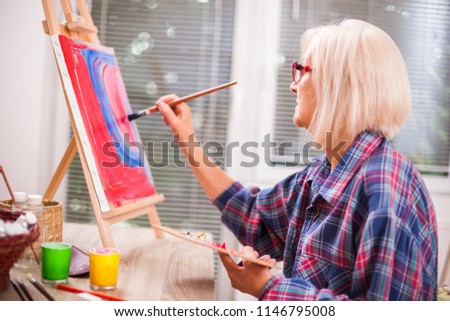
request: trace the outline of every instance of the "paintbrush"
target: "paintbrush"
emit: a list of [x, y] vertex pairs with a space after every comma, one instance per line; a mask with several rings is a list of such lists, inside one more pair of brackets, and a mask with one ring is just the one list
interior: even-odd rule
[[43, 286], [30, 274], [32, 273], [28, 273], [27, 276], [28, 281], [40, 292], [50, 301], [55, 301], [55, 300]]
[[[211, 93], [237, 84], [237, 80], [232, 82], [226, 83], [221, 85], [204, 90], [190, 95], [185, 96], [169, 103], [168, 105], [171, 107], [174, 107], [179, 104]], [[131, 121], [141, 117], [158, 111], [158, 109], [156, 105], [140, 111], [136, 113], [130, 114], [128, 116], [128, 120]]]
[[100, 298], [112, 301], [125, 301], [127, 300], [123, 299], [107, 295], [91, 291], [88, 291], [72, 287], [60, 284], [58, 284], [52, 285], [57, 289], [69, 292], [76, 293], [87, 293], [95, 296]]
[[26, 301], [26, 299], [22, 293], [19, 289], [19, 288], [16, 283], [13, 282], [15, 281], [10, 280], [10, 282], [12, 285], [17, 294], [18, 294], [22, 301]]
[[18, 285], [23, 292], [28, 301], [34, 301], [31, 295], [25, 285], [21, 280], [22, 279], [17, 279], [16, 281]]
[[12, 204], [14, 204], [15, 206], [16, 202], [14, 196], [14, 194], [9, 183], [2, 165], [0, 165], [0, 173], [1, 173], [8, 190], [8, 191], [10, 195], [12, 200]]

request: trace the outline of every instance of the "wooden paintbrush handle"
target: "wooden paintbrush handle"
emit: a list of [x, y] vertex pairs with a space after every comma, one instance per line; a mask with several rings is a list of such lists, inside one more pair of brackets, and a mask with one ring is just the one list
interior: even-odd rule
[[[232, 82], [227, 83], [214, 87], [198, 92], [182, 97], [176, 100], [171, 102], [168, 104], [170, 107], [174, 107], [179, 104], [200, 97], [214, 92], [234, 85], [237, 84], [237, 80]], [[146, 109], [146, 114], [153, 113], [158, 111], [158, 109], [156, 105]]]
[[14, 204], [16, 203], [15, 201], [14, 194], [9, 183], [3, 168], [1, 164], [0, 167], [0, 172], [6, 185], [11, 197], [13, 205]]

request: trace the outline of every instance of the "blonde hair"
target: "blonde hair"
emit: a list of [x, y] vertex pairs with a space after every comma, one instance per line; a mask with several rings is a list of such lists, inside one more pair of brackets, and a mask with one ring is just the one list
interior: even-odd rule
[[360, 133], [366, 130], [376, 132], [387, 138], [391, 138], [395, 135], [410, 113], [411, 107], [411, 97], [409, 81], [406, 66], [399, 50], [393, 41], [384, 31], [364, 21], [349, 19], [338, 24], [316, 27], [305, 32], [302, 37], [301, 44], [302, 55], [313, 69], [312, 79], [317, 99], [317, 103], [309, 130], [315, 140], [325, 146], [326, 132], [331, 132], [333, 140], [347, 140], [351, 143]]

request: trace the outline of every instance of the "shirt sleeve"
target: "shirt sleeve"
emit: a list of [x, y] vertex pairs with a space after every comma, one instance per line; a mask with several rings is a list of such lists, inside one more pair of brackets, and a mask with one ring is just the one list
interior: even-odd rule
[[398, 169], [394, 166], [395, 162], [391, 160], [389, 169], [375, 175], [373, 170], [366, 169], [364, 190], [368, 197], [368, 213], [361, 231], [361, 237], [355, 240], [357, 253], [353, 273], [353, 288], [357, 288], [364, 296], [360, 299], [371, 300], [434, 300], [437, 286], [437, 240], [434, 208], [428, 192], [417, 170], [408, 163], [403, 164], [404, 168]]
[[353, 285], [365, 290], [366, 296], [361, 299], [372, 300], [434, 300], [435, 274], [434, 250], [432, 245], [422, 241], [421, 238], [430, 238], [430, 233], [424, 225], [421, 231], [415, 229], [416, 225], [410, 225], [398, 217], [392, 209], [379, 209], [370, 213], [364, 228], [356, 259], [353, 280]]
[[267, 254], [278, 260], [282, 260], [286, 237], [290, 220], [297, 197], [299, 188], [301, 172], [292, 175], [270, 189], [261, 190], [255, 187], [251, 188], [245, 188], [238, 182], [234, 183], [212, 203], [222, 212], [222, 221], [235, 235], [242, 244], [251, 246], [260, 253]]

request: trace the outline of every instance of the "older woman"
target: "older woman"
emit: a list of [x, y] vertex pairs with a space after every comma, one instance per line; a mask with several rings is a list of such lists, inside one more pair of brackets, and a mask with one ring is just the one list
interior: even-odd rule
[[293, 63], [293, 81], [289, 89], [298, 96], [293, 118], [295, 126], [307, 128], [314, 139], [324, 147], [325, 155], [316, 159], [304, 169], [288, 177], [270, 189], [245, 188], [217, 167], [213, 167], [198, 144], [188, 147], [186, 142], [196, 142], [188, 105], [180, 103], [173, 111], [166, 103], [176, 99], [174, 95], [162, 97], [157, 104], [166, 122], [177, 136], [195, 174], [206, 193], [222, 213], [222, 220], [245, 246], [244, 251], [256, 257], [261, 253], [264, 260], [276, 259], [284, 263], [283, 274], [273, 276], [269, 269], [244, 260], [242, 265], [237, 265], [228, 255], [220, 255], [234, 288], [263, 300], [315, 300], [320, 299], [383, 300], [432, 300], [436, 298], [437, 276], [437, 231], [435, 214], [431, 198], [418, 171], [412, 163], [392, 148], [388, 141], [405, 121], [410, 111], [411, 100], [409, 83], [405, 64], [397, 47], [387, 34], [373, 25], [357, 20], [346, 20], [338, 24], [309, 29], [301, 38], [302, 61]]

